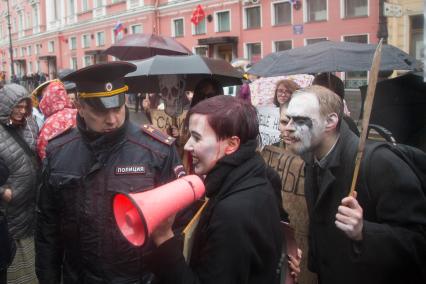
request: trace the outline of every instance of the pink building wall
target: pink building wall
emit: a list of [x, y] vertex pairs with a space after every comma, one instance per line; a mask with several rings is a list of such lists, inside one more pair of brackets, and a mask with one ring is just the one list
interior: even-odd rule
[[[25, 67], [16, 66], [15, 73], [35, 73], [38, 65], [41, 72], [55, 74], [58, 70], [71, 67], [71, 57], [76, 57], [78, 61], [77, 68], [83, 67], [83, 57], [89, 54], [99, 53], [113, 43], [113, 27], [119, 20], [127, 29], [130, 34], [130, 25], [141, 24], [143, 32], [150, 33], [158, 32], [163, 35], [172, 36], [172, 20], [176, 18], [184, 18], [184, 36], [175, 38], [191, 50], [200, 45], [199, 40], [212, 40], [223, 37], [235, 37], [236, 42], [233, 48], [232, 57], [244, 57], [247, 43], [261, 43], [262, 49], [262, 57], [274, 51], [272, 42], [280, 40], [292, 40], [293, 47], [304, 46], [306, 39], [325, 37], [330, 40], [341, 41], [343, 36], [367, 34], [369, 43], [377, 43], [379, 5], [377, 0], [369, 0], [368, 16], [364, 17], [345, 19], [341, 18], [341, 4], [345, 0], [328, 0], [328, 14], [327, 21], [304, 23], [304, 10], [305, 0], [301, 0], [302, 6], [299, 10], [292, 8], [292, 25], [272, 26], [271, 21], [272, 3], [277, 0], [261, 0], [261, 28], [255, 29], [244, 29], [243, 19], [244, 7], [243, 1], [231, 0], [178, 1], [170, 2], [166, 0], [144, 0], [144, 6], [136, 8], [135, 13], [127, 9], [127, 2], [123, 1], [113, 4], [111, 0], [105, 0], [105, 7], [106, 15], [97, 19], [93, 19], [93, 1], [89, 1], [89, 10], [82, 12], [81, 1], [75, 1], [77, 8], [77, 21], [73, 23], [63, 22], [61, 26], [57, 29], [48, 30], [46, 6], [46, 0], [39, 0], [40, 28], [39, 33], [33, 34], [32, 26], [25, 30], [25, 37], [18, 37], [17, 28], [13, 34], [13, 48], [18, 51], [13, 58], [23, 63]], [[210, 22], [206, 21], [207, 30], [205, 34], [193, 36], [190, 18], [198, 3], [202, 5], [206, 15], [212, 15], [214, 19]], [[9, 44], [6, 17], [1, 17], [2, 32], [0, 40], [0, 70], [4, 70], [8, 74], [10, 70]], [[229, 10], [231, 14], [231, 30], [227, 32], [215, 32], [215, 11]], [[96, 32], [105, 31], [105, 44], [101, 46], [95, 46]], [[91, 44], [89, 48], [82, 48], [81, 38], [83, 34], [91, 34]], [[208, 56], [218, 57], [217, 44], [209, 44]], [[32, 15], [32, 8], [28, 1], [20, 1], [26, 14]], [[69, 50], [69, 38], [74, 36], [77, 40], [77, 49]], [[20, 55], [20, 48], [32, 46], [32, 54]], [[303, 34], [294, 34], [293, 25], [303, 25]], [[98, 54], [92, 56], [93, 62], [99, 60], [113, 60], [110, 56], [103, 58]], [[12, 5], [14, 1], [10, 0], [11, 4], [11, 12], [12, 18], [17, 18], [16, 6]], [[55, 41], [55, 52], [48, 52], [48, 41]], [[42, 47], [39, 54], [35, 54], [35, 45], [40, 43]], [[6, 6], [3, 1], [0, 5], [0, 14], [6, 10]], [[55, 58], [54, 62], [46, 60], [46, 55], [50, 58]], [[32, 70], [29, 70], [29, 62], [32, 62]], [[54, 0], [65, 4], [64, 0]], [[67, 6], [64, 14], [68, 15]]]

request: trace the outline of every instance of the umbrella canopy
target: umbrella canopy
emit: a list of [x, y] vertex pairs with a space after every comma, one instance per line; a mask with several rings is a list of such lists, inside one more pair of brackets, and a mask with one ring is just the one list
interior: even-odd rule
[[[373, 57], [377, 44], [367, 44], [344, 42], [323, 41], [314, 44], [270, 54], [260, 61], [252, 66], [248, 73], [266, 77], [273, 76], [327, 72], [369, 71], [371, 67]], [[421, 63], [414, 58], [403, 51], [391, 45], [385, 45], [383, 46], [380, 70], [415, 70], [419, 68]]]
[[170, 37], [156, 35], [152, 34], [138, 33], [125, 36], [119, 41], [104, 51], [105, 54], [111, 55], [123, 60], [136, 60], [145, 59], [157, 55], [188, 55], [193, 53], [183, 45], [174, 39]]
[[158, 80], [159, 75], [186, 75], [186, 90], [193, 90], [198, 82], [205, 78], [211, 78], [220, 82], [222, 86], [241, 85], [242, 74], [239, 72], [226, 61], [221, 59], [212, 59], [198, 55], [178, 56], [169, 56], [157, 55], [145, 60], [133, 62], [137, 67], [136, 71], [126, 75], [125, 79], [128, 84], [131, 91], [136, 92], [161, 92]]
[[[370, 119], [370, 124], [377, 124], [391, 131], [397, 142], [410, 145], [421, 148], [426, 151], [426, 84], [423, 80], [422, 76], [411, 73], [391, 79], [382, 81], [377, 83], [375, 96]], [[360, 87], [362, 97], [364, 100], [367, 86]]]

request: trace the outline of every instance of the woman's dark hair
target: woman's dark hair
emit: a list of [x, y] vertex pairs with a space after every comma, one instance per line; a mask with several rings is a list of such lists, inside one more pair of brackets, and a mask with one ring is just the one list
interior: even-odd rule
[[209, 124], [216, 134], [219, 140], [221, 140], [235, 136], [239, 137], [242, 145], [249, 140], [256, 139], [259, 134], [259, 126], [256, 109], [249, 103], [240, 99], [230, 96], [216, 96], [204, 100], [189, 110], [187, 117], [187, 123], [191, 115], [196, 114], [206, 115]]
[[[219, 95], [223, 95], [223, 88], [221, 84], [221, 83], [214, 79], [210, 78], [206, 78], [197, 83], [197, 84], [194, 90], [194, 94], [190, 106], [191, 108], [203, 100], [211, 97]], [[212, 86], [213, 90], [213, 93], [207, 93], [209, 94], [204, 93], [204, 89], [209, 86]]]
[[300, 87], [298, 84], [291, 80], [283, 79], [285, 80], [281, 80], [276, 83], [276, 87], [274, 97], [273, 103], [278, 107], [280, 107], [280, 105], [277, 98], [277, 90], [279, 86], [280, 85], [284, 85], [287, 90], [291, 92], [292, 95], [295, 91], [300, 89]]

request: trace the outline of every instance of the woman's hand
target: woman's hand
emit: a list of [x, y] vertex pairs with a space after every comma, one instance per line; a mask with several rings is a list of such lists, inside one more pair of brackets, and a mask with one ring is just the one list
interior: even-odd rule
[[290, 274], [293, 278], [296, 284], [297, 282], [298, 284], [298, 276], [300, 273], [300, 261], [302, 257], [302, 251], [299, 249], [298, 248], [297, 255], [297, 256], [288, 255], [288, 264], [291, 271]]
[[174, 234], [172, 230], [172, 226], [174, 222], [175, 216], [176, 215], [173, 215], [167, 219], [158, 225], [158, 226], [151, 234], [151, 236], [153, 240], [157, 247], [173, 237], [174, 237]]

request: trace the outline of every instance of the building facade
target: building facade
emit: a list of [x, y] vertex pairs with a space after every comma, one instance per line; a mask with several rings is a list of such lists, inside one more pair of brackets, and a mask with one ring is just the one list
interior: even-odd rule
[[[5, 71], [7, 78], [11, 72], [7, 2], [9, 2], [12, 45], [15, 72], [17, 77], [38, 72], [47, 73], [50, 78], [54, 78], [58, 70], [67, 68], [76, 69], [95, 63], [112, 60], [112, 57], [104, 55], [103, 51], [125, 34], [140, 33], [152, 33], [174, 37], [195, 53], [217, 58], [223, 58], [229, 61], [239, 57], [247, 58], [254, 62], [272, 52], [307, 45], [321, 40], [348, 41], [371, 43], [378, 43], [378, 30], [379, 0], [201, 0], [4, 0], [0, 0], [0, 70]], [[206, 16], [197, 26], [191, 23], [191, 15], [200, 3]], [[124, 31], [115, 36], [114, 27], [119, 23], [124, 26]], [[366, 74], [347, 74], [357, 80]]]
[[419, 60], [423, 61], [425, 58], [424, 31], [424, 0], [391, 0], [389, 3], [388, 13], [384, 13], [388, 15], [387, 19], [389, 35], [389, 43], [403, 50]]

